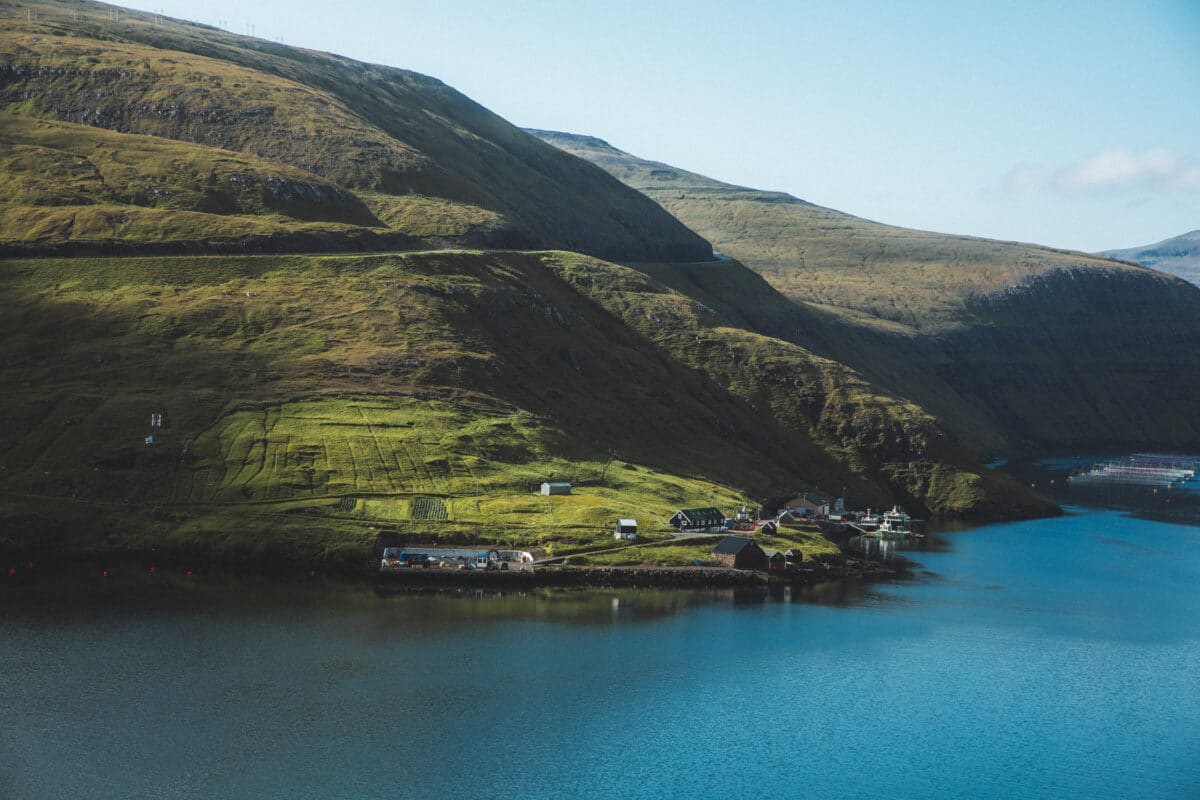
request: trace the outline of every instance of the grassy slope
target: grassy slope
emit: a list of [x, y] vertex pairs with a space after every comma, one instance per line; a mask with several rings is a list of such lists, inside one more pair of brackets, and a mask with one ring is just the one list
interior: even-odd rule
[[[543, 263], [569, 261], [577, 256], [440, 252], [385, 256], [298, 256], [11, 260], [0, 262], [0, 349], [7, 425], [0, 435], [3, 536], [9, 542], [124, 547], [167, 545], [240, 553], [290, 549], [308, 554], [361, 546], [371, 525], [427, 530], [431, 523], [411, 521], [439, 501], [447, 519], [432, 526], [446, 536], [521, 543], [599, 541], [616, 516], [636, 515], [651, 532], [680, 506], [716, 504], [728, 508], [750, 496], [781, 494], [818, 478], [846, 479], [878, 494], [885, 491], [833, 461], [806, 436], [780, 426], [586, 299]], [[532, 484], [560, 477], [580, 484], [578, 496], [545, 499], [531, 493]], [[152, 447], [142, 442], [152, 411], [165, 412], [169, 424]], [[687, 305], [691, 301], [658, 287], [667, 305]]]
[[231, 152], [152, 137], [118, 134], [88, 126], [45, 121], [0, 112], [0, 240], [22, 243], [118, 240], [149, 242], [181, 239], [230, 239], [279, 231], [344, 230], [352, 226], [385, 227], [358, 197], [326, 181], [296, 169]]
[[599, 165], [629, 185], [648, 194], [688, 224], [705, 233], [718, 251], [733, 256], [760, 274], [787, 297], [880, 330], [899, 333], [930, 333], [974, 323], [971, 299], [1001, 291], [1034, 276], [1063, 268], [1137, 269], [1094, 256], [1030, 245], [924, 232], [875, 223], [775, 192], [766, 192], [723, 183], [658, 162], [647, 161], [619, 151], [597, 138], [534, 130], [548, 142]]
[[[991, 517], [1048, 513], [1052, 508], [1001, 475], [985, 470], [931, 416], [912, 403], [873, 386], [848, 367], [818, 356], [793, 342], [760, 332], [723, 306], [720, 298], [752, 294], [762, 281], [736, 263], [641, 265], [639, 270], [605, 264], [581, 256], [564, 254], [546, 258], [552, 269], [668, 353], [728, 389], [758, 413], [765, 414], [789, 431], [798, 432], [851, 471], [854, 477], [840, 487], [828, 483], [837, 473], [826, 467], [813, 470], [825, 476], [828, 490], [846, 489], [853, 503], [878, 506], [898, 497], [941, 514]], [[721, 290], [705, 296], [712, 304], [699, 303], [700, 292], [690, 290], [711, 274], [720, 275]], [[871, 486], [888, 486], [890, 494], [878, 495]]]
[[0, 109], [27, 116], [74, 122], [126, 133], [145, 134], [243, 153], [312, 173], [352, 192], [447, 202], [439, 212], [452, 218], [449, 228], [430, 232], [428, 216], [387, 212], [394, 205], [380, 200], [372, 205], [394, 225], [418, 216], [422, 231], [399, 230], [417, 237], [454, 236], [464, 219], [487, 217], [491, 224], [476, 228], [476, 243], [497, 246], [563, 247], [610, 257], [665, 260], [706, 258], [709, 245], [650, 201], [589, 164], [566, 156], [514, 127], [437, 80], [417, 74], [238, 36], [201, 25], [171, 21], [156, 26], [153, 15], [123, 11], [120, 21], [109, 20], [109, 6], [82, 0], [48, 0], [37, 5], [38, 17], [28, 21], [25, 3], [0, 0], [5, 29], [0, 34]]
[[[1200, 290], [1146, 269], [1083, 254], [1034, 246], [906, 230], [863, 220], [784, 195], [728, 185], [666, 165], [635, 158], [591, 137], [539, 132], [548, 141], [590, 160], [649, 195], [712, 241], [715, 248], [744, 262], [792, 302], [790, 310], [756, 290], [744, 296], [727, 294], [723, 302], [750, 324], [854, 368], [873, 383], [919, 404], [975, 449], [994, 452], [1025, 448], [1162, 445], [1179, 447], [1200, 444]], [[704, 297], [704, 286], [683, 289]]]

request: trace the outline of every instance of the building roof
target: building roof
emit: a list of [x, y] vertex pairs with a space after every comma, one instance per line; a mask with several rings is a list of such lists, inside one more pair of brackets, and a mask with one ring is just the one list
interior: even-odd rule
[[695, 525], [709, 526], [722, 524], [725, 520], [725, 516], [718, 508], [712, 507], [707, 508], [685, 509], [680, 510], [673, 518], [677, 517], [681, 517], [690, 524]]
[[768, 560], [777, 556], [784, 557], [784, 556], [778, 549], [773, 549], [763, 548], [763, 553], [767, 556]]
[[558, 482], [548, 481], [543, 483], [543, 485], [547, 485], [551, 487], [569, 487], [572, 485], [568, 482]]
[[623, 518], [618, 520], [618, 525], [622, 527], [637, 527], [637, 520], [628, 518]]
[[717, 544], [711, 552], [711, 554], [730, 554], [735, 555], [743, 551], [746, 547], [755, 545], [754, 541], [748, 537], [734, 536], [726, 536]]

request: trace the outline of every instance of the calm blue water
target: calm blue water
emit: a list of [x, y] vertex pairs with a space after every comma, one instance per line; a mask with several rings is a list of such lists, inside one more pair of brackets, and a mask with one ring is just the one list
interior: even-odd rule
[[774, 598], [724, 593], [564, 592], [528, 597], [380, 597], [365, 589], [252, 586], [156, 585], [25, 603], [10, 590], [0, 600], [0, 798], [433, 798], [437, 797], [694, 798], [1200, 798], [1200, 528], [1123, 517], [1116, 512], [1081, 512], [1061, 519], [987, 527], [944, 536], [935, 551], [914, 555], [926, 569], [911, 581]]

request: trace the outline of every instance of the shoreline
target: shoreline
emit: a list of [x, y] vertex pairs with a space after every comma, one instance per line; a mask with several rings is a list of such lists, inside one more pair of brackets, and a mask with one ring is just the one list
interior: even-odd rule
[[847, 555], [841, 563], [822, 563], [784, 574], [774, 574], [721, 567], [679, 566], [581, 566], [553, 565], [504, 570], [409, 569], [385, 573], [378, 571], [378, 561], [359, 559], [312, 564], [268, 558], [217, 559], [156, 552], [88, 552], [69, 558], [43, 551], [0, 551], [0, 586], [16, 588], [51, 577], [107, 578], [117, 582], [134, 575], [171, 577], [183, 579], [254, 578], [301, 583], [318, 578], [396, 588], [425, 587], [505, 589], [554, 588], [607, 588], [690, 589], [812, 585], [846, 580], [889, 579], [905, 575], [910, 562], [890, 564], [856, 555]]

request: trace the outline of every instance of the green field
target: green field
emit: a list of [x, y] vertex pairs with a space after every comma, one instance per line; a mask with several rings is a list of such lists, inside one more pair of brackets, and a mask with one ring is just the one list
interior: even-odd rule
[[[310, 500], [321, 513], [427, 531], [436, 538], [440, 522], [450, 530], [477, 529], [482, 538], [526, 544], [571, 541], [586, 543], [609, 537], [616, 518], [636, 516], [647, 531], [668, 531], [667, 520], [678, 508], [713, 505], [731, 508], [746, 501], [740, 494], [708, 482], [675, 476], [626, 462], [569, 460], [553, 452], [553, 442], [563, 436], [526, 413], [495, 415], [470, 412], [447, 403], [406, 398], [365, 397], [299, 402], [230, 414], [194, 441], [191, 463], [177, 474], [174, 500], [181, 503], [253, 503], [261, 511], [276, 503], [295, 509], [297, 499]], [[541, 496], [537, 489], [545, 480], [566, 480], [574, 485], [571, 496]], [[358, 500], [349, 511], [324, 501], [351, 497]]]
[[[0, 345], [9, 425], [0, 431], [1, 539], [20, 546], [179, 547], [234, 553], [297, 549], [316, 554], [361, 545], [382, 528], [459, 541], [583, 545], [605, 540], [616, 517], [636, 516], [650, 534], [680, 507], [714, 504], [732, 510], [750, 497], [783, 492], [803, 480], [801, 462], [820, 453], [783, 433], [694, 371], [671, 361], [545, 268], [540, 255], [439, 252], [398, 255], [213, 257], [7, 260], [0, 263]], [[575, 483], [571, 497], [541, 497], [535, 487], [550, 479]], [[149, 414], [165, 414], [165, 428], [150, 431]], [[708, 427], [715, 418], [728, 421], [725, 433]]]

